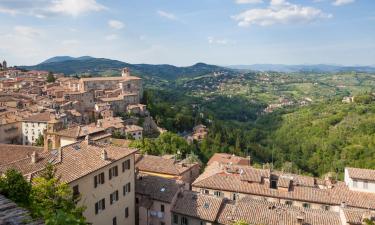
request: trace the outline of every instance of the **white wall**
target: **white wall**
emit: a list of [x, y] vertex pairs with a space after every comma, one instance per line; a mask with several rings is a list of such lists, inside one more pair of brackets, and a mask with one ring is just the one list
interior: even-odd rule
[[[364, 188], [366, 181], [367, 180], [358, 180], [360, 179], [354, 180], [348, 176], [350, 175], [349, 174], [347, 168], [345, 168], [345, 177], [344, 179], [346, 184], [349, 188], [350, 190], [357, 191], [366, 192], [375, 193], [375, 182], [373, 181], [367, 181], [367, 188]], [[356, 186], [355, 188], [355, 184], [356, 182]]]
[[45, 129], [46, 131], [47, 127], [47, 123], [41, 122], [22, 122], [22, 141], [23, 145], [30, 145], [34, 144], [39, 135], [43, 135]]

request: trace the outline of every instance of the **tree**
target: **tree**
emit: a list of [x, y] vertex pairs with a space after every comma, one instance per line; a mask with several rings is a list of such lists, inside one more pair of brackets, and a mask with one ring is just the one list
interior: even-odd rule
[[46, 225], [66, 225], [70, 224], [75, 225], [85, 225], [85, 218], [81, 215], [85, 207], [77, 207], [76, 204], [77, 198], [73, 194], [71, 188], [67, 184], [60, 182], [59, 178], [56, 176], [54, 167], [51, 165], [47, 165], [41, 176], [33, 179], [33, 184], [31, 191], [30, 199], [33, 216], [44, 218]]
[[29, 202], [29, 195], [31, 191], [31, 184], [25, 180], [25, 179], [21, 173], [16, 170], [12, 169], [10, 169], [6, 171], [5, 176], [0, 177], [0, 193], [4, 195], [15, 202], [23, 206], [28, 206]]
[[44, 137], [41, 133], [38, 138], [36, 140], [34, 145], [36, 146], [43, 147], [44, 145]]
[[231, 225], [250, 225], [244, 220], [238, 220]]
[[365, 220], [364, 218], [364, 224], [367, 225], [375, 225], [375, 222], [371, 220], [366, 218]]
[[53, 83], [57, 80], [56, 79], [51, 71], [50, 73], [49, 71], [47, 78], [47, 82], [49, 83]]

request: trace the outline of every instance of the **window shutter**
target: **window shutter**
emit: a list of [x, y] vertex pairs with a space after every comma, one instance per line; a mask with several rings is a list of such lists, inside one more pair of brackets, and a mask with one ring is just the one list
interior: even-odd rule
[[113, 168], [109, 169], [109, 180], [111, 180], [112, 176], [112, 169]]
[[98, 207], [99, 209], [98, 203], [95, 203], [95, 214], [98, 214], [98, 209], [99, 211]]
[[101, 173], [102, 182], [100, 183], [104, 184], [105, 182], [104, 172]]
[[126, 171], [125, 170], [125, 162], [123, 162], [122, 165], [122, 172]]
[[126, 193], [126, 185], [124, 185], [123, 188], [123, 194], [125, 197]]
[[98, 176], [94, 176], [94, 187], [96, 188], [97, 187], [98, 179], [97, 180]]
[[104, 211], [105, 207], [105, 199], [102, 199], [102, 208]]
[[113, 194], [110, 194], [110, 203], [112, 206], [113, 202]]
[[131, 185], [132, 184], [128, 183], [128, 191], [130, 194], [131, 190]]
[[118, 176], [118, 166], [116, 166], [115, 169], [115, 176]]

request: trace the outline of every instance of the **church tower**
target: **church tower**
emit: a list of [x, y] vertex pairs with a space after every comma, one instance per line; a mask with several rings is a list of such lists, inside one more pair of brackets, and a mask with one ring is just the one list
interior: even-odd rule
[[122, 71], [122, 77], [129, 77], [130, 75], [130, 70], [128, 68], [124, 68]]
[[2, 64], [3, 69], [6, 70], [7, 68], [7, 62], [4, 60]]

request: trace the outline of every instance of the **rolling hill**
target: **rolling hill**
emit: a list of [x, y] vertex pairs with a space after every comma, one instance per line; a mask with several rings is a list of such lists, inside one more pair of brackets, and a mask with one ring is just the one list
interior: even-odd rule
[[83, 74], [87, 74], [95, 76], [119, 74], [119, 70], [127, 66], [132, 72], [134, 74], [142, 76], [158, 77], [169, 80], [178, 78], [179, 77], [193, 77], [203, 75], [214, 72], [223, 71], [229, 72], [233, 70], [227, 68], [218, 66], [201, 63], [198, 63], [191, 66], [181, 67], [165, 64], [160, 65], [144, 64], [132, 64], [116, 60], [101, 58], [95, 58], [86, 56], [75, 58], [67, 56], [58, 56], [46, 60], [39, 64], [32, 66], [19, 66], [19, 68], [30, 70], [42, 70], [51, 71], [57, 73], [63, 73], [67, 75]]

